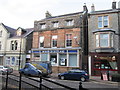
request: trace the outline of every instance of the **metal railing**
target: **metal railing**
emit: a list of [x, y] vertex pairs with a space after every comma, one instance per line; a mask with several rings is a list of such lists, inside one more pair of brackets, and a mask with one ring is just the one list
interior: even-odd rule
[[[10, 88], [10, 87], [9, 83], [14, 81], [15, 83], [16, 84], [17, 84], [15, 88], [20, 89], [18, 90], [23, 90], [27, 88], [34, 88], [38, 90], [54, 90], [55, 88], [48, 85], [45, 85], [43, 82], [51, 83], [57, 85], [57, 87], [60, 87], [64, 90], [64, 89], [71, 90], [76, 90], [78, 89], [67, 86], [63, 84], [61, 84], [57, 82], [53, 81], [41, 76], [40, 75], [38, 79], [35, 79], [28, 76], [22, 75], [24, 74], [19, 73], [19, 75], [12, 74], [8, 74], [8, 73], [2, 77], [6, 78], [5, 79], [4, 78], [5, 84], [3, 88], [7, 89]], [[79, 86], [78, 90], [83, 90], [82, 83], [81, 81], [79, 84]], [[12, 86], [11, 88], [13, 88]], [[87, 90], [86, 88], [85, 90]]]

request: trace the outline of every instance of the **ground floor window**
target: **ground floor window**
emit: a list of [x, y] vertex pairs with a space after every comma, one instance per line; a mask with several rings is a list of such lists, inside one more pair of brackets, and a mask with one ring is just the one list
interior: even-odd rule
[[59, 65], [62, 66], [67, 66], [67, 55], [65, 54], [60, 54], [59, 57]]
[[19, 65], [19, 57], [17, 56], [13, 57], [15, 56], [11, 57], [7, 56], [6, 59], [6, 65], [12, 65], [10, 66]]
[[53, 65], [57, 63], [57, 54], [51, 54], [50, 57], [51, 64]]
[[41, 61], [47, 61], [48, 59], [48, 54], [41, 54]]
[[70, 54], [69, 57], [69, 66], [77, 66], [77, 54]]

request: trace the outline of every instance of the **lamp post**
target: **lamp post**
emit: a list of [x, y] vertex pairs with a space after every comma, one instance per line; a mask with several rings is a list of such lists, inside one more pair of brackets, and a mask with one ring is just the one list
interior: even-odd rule
[[21, 50], [22, 38], [20, 36], [20, 46], [19, 57], [19, 61], [18, 70], [20, 70], [20, 66], [21, 60]]

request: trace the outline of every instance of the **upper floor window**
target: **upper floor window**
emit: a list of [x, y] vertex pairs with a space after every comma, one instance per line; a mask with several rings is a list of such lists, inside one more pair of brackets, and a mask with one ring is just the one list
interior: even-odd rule
[[96, 45], [96, 47], [113, 47], [113, 33], [99, 33], [95, 35]]
[[53, 35], [55, 36], [52, 36], [52, 47], [57, 47], [57, 35]]
[[73, 26], [74, 25], [73, 20], [66, 20], [66, 26]]
[[108, 16], [99, 16], [98, 19], [98, 28], [108, 27], [108, 23], [109, 25], [108, 20]]
[[41, 29], [45, 29], [46, 28], [46, 24], [44, 23], [42, 24], [40, 24]]
[[16, 41], [11, 41], [11, 50], [17, 50], [18, 46], [18, 42]]
[[72, 46], [72, 34], [66, 34], [66, 47], [68, 47]]
[[53, 22], [53, 27], [56, 28], [60, 25], [59, 24], [57, 20], [56, 22]]
[[40, 36], [39, 39], [39, 47], [44, 47], [44, 36]]
[[0, 31], [0, 37], [2, 37], [2, 31]]

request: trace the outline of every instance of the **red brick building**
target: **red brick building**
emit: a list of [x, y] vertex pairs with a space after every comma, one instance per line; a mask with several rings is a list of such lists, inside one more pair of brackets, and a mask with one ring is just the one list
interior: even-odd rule
[[38, 21], [35, 21], [34, 24], [33, 42], [32, 55], [32, 60], [45, 61], [51, 61], [53, 68], [53, 72], [63, 72], [68, 70], [72, 68], [82, 68], [82, 64], [83, 62], [81, 59], [81, 42], [82, 44], [81, 35], [81, 25], [82, 23], [81, 16], [83, 16], [83, 12], [73, 13], [64, 15], [56, 16], [51, 16], [48, 11], [46, 14], [46, 18]]

